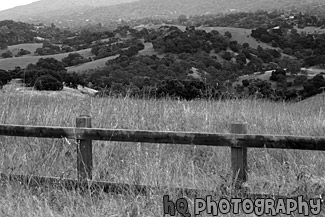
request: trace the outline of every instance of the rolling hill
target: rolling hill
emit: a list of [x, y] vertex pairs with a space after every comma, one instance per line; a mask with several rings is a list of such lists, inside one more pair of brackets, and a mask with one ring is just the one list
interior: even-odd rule
[[318, 9], [324, 8], [324, 0], [278, 0], [274, 1], [262, 0], [205, 0], [198, 1], [194, 0], [167, 0], [163, 1], [159, 0], [104, 0], [95, 0], [91, 1], [81, 0], [76, 1], [70, 0], [65, 1], [61, 0], [42, 0], [31, 4], [0, 12], [0, 19], [11, 19], [32, 22], [54, 23], [63, 26], [80, 26], [90, 24], [107, 23], [111, 21], [117, 21], [120, 19], [134, 19], [150, 17], [155, 18], [177, 18], [180, 14], [191, 15], [198, 15], [224, 13], [240, 11], [254, 11], [260, 9], [265, 10], [284, 9], [288, 8], [293, 9], [298, 8], [302, 10], [305, 8], [309, 10], [314, 7]]
[[[41, 58], [50, 58], [52, 57], [58, 60], [62, 60], [62, 58], [66, 57], [70, 53], [64, 53], [52, 55], [38, 56], [33, 55], [33, 54], [37, 48], [43, 45], [40, 43], [27, 43], [23, 44], [8, 46], [8, 50], [13, 51], [17, 49], [22, 49], [29, 50], [32, 54], [20, 57], [9, 58], [5, 59], [0, 58], [0, 68], [5, 70], [9, 70], [13, 69], [17, 66], [22, 68], [26, 68], [30, 63], [34, 64]], [[228, 31], [232, 34], [232, 39], [237, 41], [242, 44], [246, 42], [253, 48], [257, 48], [258, 44], [259, 45], [264, 48], [272, 48], [271, 46], [262, 42], [257, 42], [255, 38], [250, 37], [251, 30], [247, 29], [240, 28], [224, 27], [200, 27], [196, 29], [201, 29], [209, 32], [213, 30], [218, 30], [223, 36], [225, 32]], [[105, 64], [108, 60], [116, 58], [118, 56], [112, 56], [96, 60], [79, 65], [66, 68], [70, 72], [74, 71], [79, 72], [85, 71], [98, 68], [105, 67]], [[153, 48], [152, 43], [144, 43], [145, 47], [144, 49], [140, 51], [138, 55], [152, 55], [154, 54], [162, 58], [166, 54], [158, 54]], [[83, 49], [85, 50], [75, 51], [80, 54], [86, 58], [94, 56], [89, 49]], [[151, 28], [158, 29], [162, 25], [156, 25], [152, 26], [144, 26], [147, 28]], [[175, 25], [184, 32], [185, 26]]]
[[25, 21], [37, 19], [37, 16], [41, 20], [47, 17], [54, 18], [58, 18], [67, 14], [71, 14], [78, 13], [82, 14], [86, 10], [92, 8], [108, 6], [135, 1], [137, 0], [76, 0], [40, 0], [27, 5], [21, 6], [6, 10], [0, 12], [0, 20], [10, 19], [17, 20], [25, 20]]

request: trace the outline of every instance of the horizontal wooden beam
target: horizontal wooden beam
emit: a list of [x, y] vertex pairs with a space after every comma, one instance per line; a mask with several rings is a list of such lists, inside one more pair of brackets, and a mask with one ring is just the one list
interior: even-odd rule
[[0, 135], [7, 136], [28, 137], [51, 138], [85, 139], [111, 141], [132, 142], [155, 143], [184, 144], [194, 145], [213, 146], [247, 147], [254, 148], [266, 148], [289, 149], [312, 150], [316, 150], [325, 151], [325, 137], [307, 137], [283, 135], [261, 135], [239, 134], [200, 133], [196, 132], [164, 132], [156, 131], [134, 130], [112, 129], [88, 128], [60, 127], [26, 126], [28, 125], [0, 125]]
[[69, 190], [83, 190], [88, 189], [94, 192], [114, 193], [119, 194], [126, 194], [130, 193], [139, 194], [143, 194], [143, 195], [156, 192], [160, 192], [164, 194], [167, 194], [172, 192], [178, 194], [179, 196], [184, 195], [191, 197], [197, 197], [203, 194], [213, 194], [213, 191], [174, 187], [172, 188], [164, 186], [162, 187], [158, 187], [142, 185], [137, 185], [125, 183], [117, 183], [97, 181], [80, 181], [73, 179], [63, 179], [56, 177], [45, 177], [41, 176], [9, 174], [0, 173], [0, 179], [2, 182], [15, 183], [19, 183], [25, 186], [30, 187], [42, 187], [63, 188]]
[[188, 196], [186, 197], [192, 198], [203, 197], [207, 195], [212, 195], [216, 197], [223, 198], [231, 197], [242, 198], [250, 198], [254, 200], [261, 198], [266, 198], [281, 199], [291, 198], [296, 199], [298, 196], [295, 195], [289, 196], [262, 194], [256, 194], [247, 192], [241, 193], [236, 193], [233, 195], [224, 195], [217, 191], [213, 191], [201, 189], [195, 189], [183, 188], [160, 186], [158, 187], [142, 185], [136, 185], [124, 183], [113, 183], [107, 182], [93, 181], [79, 182], [78, 180], [70, 179], [63, 179], [56, 177], [47, 177], [27, 175], [8, 174], [0, 173], [0, 181], [3, 182], [14, 183], [18, 183], [24, 186], [29, 187], [40, 187], [63, 188], [67, 190], [86, 190], [88, 189], [94, 192], [114, 193], [119, 194], [127, 194], [132, 193], [137, 194], [141, 194], [145, 195], [150, 193], [153, 194], [161, 193], [162, 194], [170, 194], [177, 195], [177, 197]]

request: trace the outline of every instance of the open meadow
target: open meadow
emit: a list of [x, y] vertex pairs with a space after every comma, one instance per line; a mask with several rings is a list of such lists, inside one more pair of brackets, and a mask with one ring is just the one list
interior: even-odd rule
[[[67, 95], [55, 96], [44, 94], [31, 95], [11, 90], [1, 90], [0, 95], [0, 124], [6, 124], [75, 127], [75, 117], [84, 114], [92, 116], [92, 126], [98, 128], [155, 130], [164, 131], [184, 131], [229, 133], [231, 123], [247, 123], [248, 134], [269, 134], [313, 136], [324, 136], [325, 128], [325, 113], [323, 101], [316, 98], [312, 101], [304, 101], [297, 103], [278, 103], [259, 100], [201, 100], [187, 101], [167, 99], [154, 99], [108, 98], [76, 97]], [[230, 149], [221, 147], [203, 147], [170, 144], [149, 144], [95, 141], [93, 147], [94, 159], [93, 180], [141, 184], [156, 186], [183, 187], [214, 190], [219, 193], [221, 186], [228, 186], [231, 180]], [[62, 190], [50, 189], [26, 189], [17, 184], [0, 183], [0, 216], [7, 216], [163, 216], [162, 194], [158, 191], [145, 196], [130, 194], [126, 195], [102, 194], [94, 196]], [[76, 178], [76, 141], [64, 139], [43, 139], [0, 136], [0, 169], [1, 173], [29, 174], [70, 178]], [[288, 195], [296, 190], [298, 186], [297, 176], [303, 172], [324, 177], [325, 165], [325, 156], [323, 152], [286, 150], [248, 149], [249, 176], [246, 185], [252, 192], [257, 193]], [[306, 183], [307, 190], [298, 194], [307, 193], [310, 197], [319, 194], [310, 183]], [[170, 191], [171, 198], [176, 199], [177, 192]]]

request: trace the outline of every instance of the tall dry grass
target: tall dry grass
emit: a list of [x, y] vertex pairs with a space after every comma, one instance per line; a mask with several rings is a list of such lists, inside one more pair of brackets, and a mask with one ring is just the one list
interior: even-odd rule
[[[323, 136], [325, 115], [320, 101], [295, 103], [277, 103], [260, 100], [232, 100], [222, 101], [204, 100], [186, 101], [166, 99], [148, 100], [125, 98], [99, 98], [68, 96], [52, 96], [46, 93], [36, 94], [17, 92], [12, 89], [0, 93], [0, 124], [42, 125], [47, 126], [75, 126], [75, 117], [84, 114], [92, 116], [92, 126], [98, 128], [139, 129], [144, 130], [210, 132], [228, 133], [232, 122], [246, 123], [249, 134], [285, 134], [311, 136]], [[145, 184], [156, 186], [173, 186], [207, 189], [219, 191], [221, 184], [229, 184], [231, 175], [230, 164], [230, 149], [220, 147], [200, 147], [185, 145], [106, 142], [94, 142], [94, 168], [93, 175], [95, 180]], [[0, 215], [6, 216], [56, 216], [163, 216], [162, 195], [139, 196], [135, 195], [101, 195], [93, 197], [75, 192], [67, 192], [62, 190], [26, 189], [20, 186], [2, 183], [0, 202]], [[76, 147], [73, 140], [0, 137], [0, 171], [6, 173], [32, 174], [70, 178], [76, 178]], [[249, 149], [248, 155], [249, 179], [247, 185], [254, 193], [288, 194], [297, 188], [297, 175], [304, 171], [319, 176], [324, 176], [324, 154], [320, 152], [255, 149]], [[175, 191], [169, 193], [175, 196]]]

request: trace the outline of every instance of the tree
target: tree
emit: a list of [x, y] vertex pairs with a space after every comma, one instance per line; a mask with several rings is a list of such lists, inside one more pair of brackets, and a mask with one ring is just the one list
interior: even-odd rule
[[301, 62], [298, 60], [290, 60], [287, 67], [287, 70], [293, 74], [296, 74], [300, 72], [301, 70]]
[[178, 17], [178, 21], [181, 25], [182, 24], [187, 21], [187, 16], [183, 14], [182, 14]]
[[37, 48], [35, 52], [36, 53], [40, 55], [44, 55], [57, 54], [61, 52], [61, 50], [59, 46], [54, 45], [49, 42], [47, 42], [47, 41], [43, 43], [42, 48]]
[[244, 49], [246, 49], [250, 47], [249, 43], [245, 42], [246, 43], [242, 43], [244, 44], [242, 45]]
[[143, 50], [145, 47], [146, 46], [142, 43], [140, 42], [136, 44], [136, 45], [138, 49], [139, 50]]
[[261, 41], [265, 43], [270, 43], [272, 41], [271, 37], [267, 34], [262, 34], [260, 38]]
[[56, 71], [66, 71], [66, 70], [63, 63], [54, 58], [40, 58], [36, 64], [37, 67], [51, 70]]
[[25, 55], [31, 54], [31, 52], [27, 50], [21, 49], [20, 49], [16, 56], [17, 57], [19, 57]]
[[245, 80], [242, 80], [242, 84], [244, 87], [248, 87], [249, 85], [249, 81], [247, 79], [243, 79]]
[[229, 48], [234, 52], [238, 52], [239, 50], [237, 41], [230, 41], [229, 44]]
[[261, 38], [261, 37], [264, 33], [264, 35], [268, 35], [270, 34], [266, 31], [268, 30], [262, 27], [259, 27], [259, 28], [252, 30], [251, 36], [258, 39]]
[[62, 62], [66, 64], [66, 66], [72, 66], [80, 64], [87, 62], [88, 62], [88, 59], [85, 59], [81, 54], [77, 53], [70, 53], [68, 56], [62, 59]]
[[258, 79], [253, 79], [249, 81], [248, 89], [249, 95], [253, 95], [257, 97], [266, 98], [270, 98], [272, 95], [274, 91], [273, 90], [270, 83], [264, 80]]
[[246, 56], [242, 53], [241, 53], [237, 55], [236, 58], [236, 63], [241, 65], [245, 65], [246, 63]]
[[289, 55], [293, 55], [293, 50], [289, 47], [287, 47], [283, 49], [283, 53]]
[[307, 76], [303, 75], [299, 75], [301, 76], [296, 76], [293, 82], [293, 85], [302, 85], [308, 80]]
[[270, 80], [273, 81], [280, 81], [286, 78], [286, 72], [285, 70], [281, 68], [282, 69], [277, 69], [273, 71], [270, 77]]
[[223, 59], [228, 60], [226, 61], [230, 61], [232, 58], [232, 56], [230, 52], [226, 51], [225, 53], [224, 51], [222, 55], [221, 55]]
[[7, 71], [3, 70], [0, 69], [0, 84], [1, 82], [0, 86], [5, 85], [11, 80], [11, 76], [10, 75]]
[[139, 50], [137, 46], [133, 45], [135, 46], [132, 46], [130, 47], [126, 50], [121, 51], [120, 55], [125, 55], [129, 57], [133, 56], [137, 54]]
[[9, 50], [1, 54], [1, 57], [4, 58], [12, 58], [13, 57], [13, 53]]
[[83, 80], [80, 75], [74, 72], [72, 73], [67, 73], [65, 77], [64, 78], [64, 82], [66, 86], [72, 88], [77, 89], [79, 84], [80, 85], [85, 86], [86, 84]]
[[63, 88], [63, 84], [55, 78], [53, 76], [49, 75], [43, 75], [38, 78], [35, 84], [35, 88], [38, 90], [50, 90], [55, 91], [62, 90]]
[[223, 34], [230, 39], [232, 38], [232, 36], [231, 32], [227, 31]]
[[263, 52], [259, 53], [258, 57], [260, 57], [263, 61], [264, 63], [268, 63], [272, 61], [273, 61], [273, 59], [272, 55], [265, 51], [261, 51]]
[[250, 60], [252, 56], [251, 55], [248, 49], [243, 49], [242, 52], [246, 57], [246, 58]]

